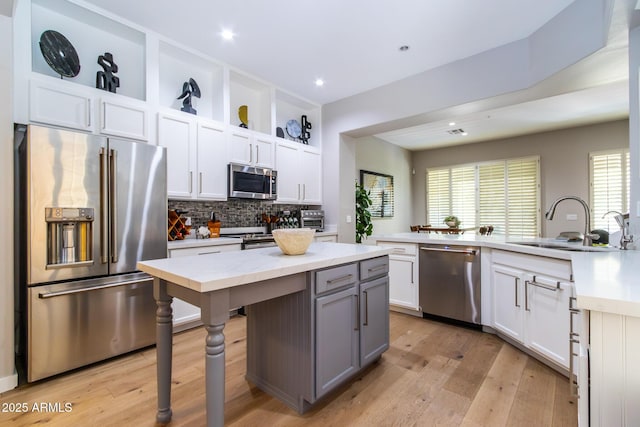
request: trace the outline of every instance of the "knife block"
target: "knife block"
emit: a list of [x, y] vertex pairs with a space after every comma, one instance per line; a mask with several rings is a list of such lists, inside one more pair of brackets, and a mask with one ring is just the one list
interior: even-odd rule
[[207, 225], [210, 232], [210, 238], [220, 237], [220, 233], [221, 223], [220, 221], [213, 221], [209, 220]]

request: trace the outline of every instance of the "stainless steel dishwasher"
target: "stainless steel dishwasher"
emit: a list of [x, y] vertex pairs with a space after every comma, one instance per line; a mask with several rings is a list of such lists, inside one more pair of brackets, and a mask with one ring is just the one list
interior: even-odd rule
[[460, 245], [421, 244], [419, 254], [419, 300], [423, 314], [433, 315], [479, 325], [481, 321], [480, 255], [480, 248], [476, 247]]

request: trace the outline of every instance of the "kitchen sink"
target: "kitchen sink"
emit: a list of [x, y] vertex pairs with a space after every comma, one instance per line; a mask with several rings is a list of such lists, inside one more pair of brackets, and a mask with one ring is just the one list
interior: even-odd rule
[[598, 247], [577, 245], [572, 245], [568, 244], [564, 245], [556, 243], [546, 242], [507, 242], [507, 243], [520, 245], [525, 246], [543, 248], [550, 249], [554, 249], [566, 251], [587, 252], [615, 251], [619, 249], [610, 247]]

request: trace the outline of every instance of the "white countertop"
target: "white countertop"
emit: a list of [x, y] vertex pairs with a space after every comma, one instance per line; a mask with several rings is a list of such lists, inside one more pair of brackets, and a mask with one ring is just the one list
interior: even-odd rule
[[[464, 235], [447, 235], [428, 233], [407, 232], [373, 236], [369, 238], [377, 241], [471, 245], [511, 251], [560, 259], [571, 260], [577, 299], [578, 308], [617, 314], [640, 317], [640, 251], [630, 250], [625, 251], [614, 249], [593, 247], [591, 252], [579, 252], [527, 246], [510, 243], [512, 241], [527, 241], [563, 245], [553, 238], [524, 239], [501, 236], [484, 236], [472, 234]], [[570, 247], [581, 246], [581, 242], [563, 244]]]
[[284, 255], [278, 247], [273, 247], [243, 251], [237, 251], [144, 261], [138, 263], [136, 268], [151, 275], [200, 292], [207, 292], [313, 270], [390, 254], [391, 250], [371, 245], [366, 245], [323, 242], [321, 243], [312, 243], [304, 255], [290, 256]]

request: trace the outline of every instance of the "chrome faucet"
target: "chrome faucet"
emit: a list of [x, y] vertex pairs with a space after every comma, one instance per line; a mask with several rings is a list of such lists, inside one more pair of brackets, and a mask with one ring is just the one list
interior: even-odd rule
[[593, 238], [599, 236], [594, 234], [590, 234], [589, 230], [590, 224], [590, 211], [589, 207], [586, 202], [582, 199], [578, 197], [574, 196], [563, 196], [554, 201], [551, 205], [549, 209], [545, 214], [545, 218], [552, 220], [554, 216], [557, 205], [561, 202], [565, 200], [574, 200], [579, 202], [583, 206], [585, 213], [585, 229], [583, 239], [583, 246], [591, 246], [592, 244]]
[[619, 226], [621, 231], [620, 246], [621, 249], [626, 250], [628, 243], [633, 242], [633, 235], [628, 235], [629, 229], [628, 224], [625, 224], [625, 215], [617, 211], [613, 210], [605, 213], [601, 218], [605, 218], [610, 213], [616, 214], [614, 218]]

